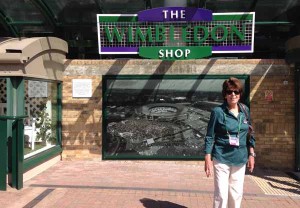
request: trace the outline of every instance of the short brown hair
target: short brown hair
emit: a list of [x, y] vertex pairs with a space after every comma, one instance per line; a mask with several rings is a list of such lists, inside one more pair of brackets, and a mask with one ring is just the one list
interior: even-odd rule
[[229, 90], [238, 90], [240, 93], [240, 98], [242, 97], [243, 91], [243, 86], [240, 80], [234, 77], [230, 77], [229, 79], [224, 81], [223, 85], [222, 94], [225, 101], [226, 93], [226, 91]]

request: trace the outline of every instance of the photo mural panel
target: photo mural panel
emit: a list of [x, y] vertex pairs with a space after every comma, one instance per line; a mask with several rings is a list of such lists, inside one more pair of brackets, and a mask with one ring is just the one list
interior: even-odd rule
[[[110, 159], [200, 159], [204, 157], [204, 139], [211, 110], [215, 107], [223, 103], [222, 90], [222, 83], [229, 77], [219, 76], [207, 76], [203, 77], [199, 76], [150, 76], [103, 76], [103, 83], [103, 159]], [[240, 80], [245, 84], [245, 79]]]

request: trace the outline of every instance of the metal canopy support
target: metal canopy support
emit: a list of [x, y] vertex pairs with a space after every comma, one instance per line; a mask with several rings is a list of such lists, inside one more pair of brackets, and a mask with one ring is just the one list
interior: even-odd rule
[[104, 13], [103, 12], [101, 5], [102, 4], [98, 1], [100, 0], [94, 0], [95, 6], [96, 4], [98, 11], [99, 9], [100, 14]]
[[152, 8], [152, 4], [151, 0], [145, 0], [146, 6], [145, 4], [146, 9], [151, 9]]
[[300, 171], [300, 62], [296, 62], [295, 65], [295, 106], [295, 121], [296, 119], [295, 126], [295, 169], [296, 171]]
[[206, 8], [206, 1], [208, 0], [199, 0], [198, 3], [198, 7], [201, 8]]
[[18, 30], [12, 25], [10, 23], [9, 19], [0, 8], [0, 22], [4, 27], [7, 31], [9, 31], [12, 35], [16, 37], [17, 35], [18, 37]]
[[254, 11], [255, 11], [255, 10], [258, 0], [253, 0], [250, 6], [249, 11], [249, 12]]
[[53, 28], [55, 28], [57, 23], [56, 22], [53, 12], [51, 10], [43, 0], [31, 0], [32, 4], [36, 6], [36, 8], [38, 8], [39, 9], [41, 13], [45, 18], [51, 26]]

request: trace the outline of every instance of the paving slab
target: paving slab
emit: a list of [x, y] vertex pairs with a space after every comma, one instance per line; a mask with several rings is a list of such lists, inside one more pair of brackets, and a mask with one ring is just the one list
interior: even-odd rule
[[[112, 208], [198, 208], [212, 207], [213, 193], [213, 179], [205, 176], [203, 164], [200, 162], [196, 163], [168, 161], [102, 161], [61, 161], [45, 171], [26, 182], [22, 190], [17, 190], [10, 188], [5, 192], [0, 192], [0, 200], [1, 208], [29, 208], [33, 207], [50, 208], [56, 207], [65, 208], [83, 207]], [[244, 193], [242, 204], [245, 208], [249, 207], [253, 208], [274, 207], [287, 208], [300, 207], [300, 183], [284, 172], [279, 171], [256, 168], [253, 174], [246, 174], [245, 180]]]

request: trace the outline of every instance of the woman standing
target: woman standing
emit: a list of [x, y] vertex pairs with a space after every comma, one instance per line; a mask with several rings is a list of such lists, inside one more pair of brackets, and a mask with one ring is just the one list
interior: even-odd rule
[[247, 140], [247, 136], [249, 125], [251, 125], [250, 120], [247, 115], [249, 115], [249, 109], [244, 105], [239, 102], [243, 92], [242, 83], [236, 78], [232, 77], [224, 81], [222, 92], [224, 99], [224, 103], [218, 107], [214, 108], [211, 114], [205, 139], [205, 170], [207, 177], [212, 176], [212, 171], [214, 171], [214, 207], [217, 208], [238, 208], [241, 204], [243, 193], [243, 187], [246, 164], [250, 172], [252, 172], [254, 167], [255, 160], [254, 146], [255, 148], [255, 140], [253, 136]]

